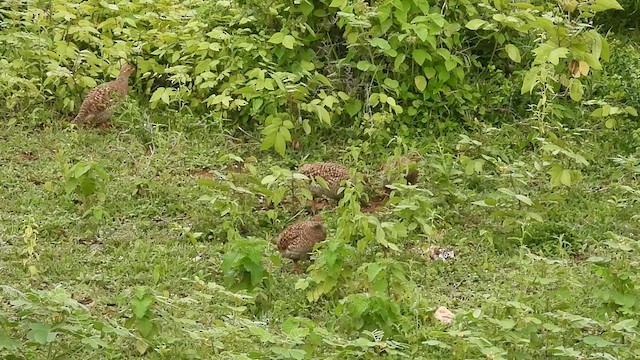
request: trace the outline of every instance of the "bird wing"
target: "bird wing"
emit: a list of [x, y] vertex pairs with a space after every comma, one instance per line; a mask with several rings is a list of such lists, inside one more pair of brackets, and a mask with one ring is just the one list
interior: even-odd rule
[[279, 235], [278, 242], [278, 250], [282, 251], [288, 248], [291, 244], [295, 243], [300, 235], [301, 230], [299, 224], [296, 224], [286, 229]]
[[106, 83], [97, 86], [89, 92], [82, 105], [81, 108], [90, 113], [98, 113], [102, 112], [116, 104], [122, 97], [120, 91], [114, 87], [113, 83]]

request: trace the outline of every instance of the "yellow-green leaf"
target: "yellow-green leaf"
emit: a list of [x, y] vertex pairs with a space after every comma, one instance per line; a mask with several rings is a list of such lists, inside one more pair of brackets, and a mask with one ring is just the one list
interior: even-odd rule
[[514, 45], [513, 44], [510, 44], [506, 45], [505, 50], [507, 54], [511, 60], [517, 63], [521, 63], [521, 57], [519, 49]]
[[416, 88], [420, 91], [424, 91], [426, 87], [427, 83], [427, 81], [425, 77], [421, 75], [414, 77], [414, 81]]
[[554, 49], [550, 52], [548, 56], [548, 60], [551, 64], [556, 65], [559, 63], [559, 59], [562, 58], [566, 58], [567, 54], [569, 53], [569, 49], [565, 47], [560, 47], [555, 49]]
[[473, 19], [466, 24], [465, 27], [471, 30], [476, 30], [478, 29], [487, 23], [485, 20], [479, 19]]
[[571, 99], [577, 102], [579, 102], [582, 98], [584, 93], [584, 89], [579, 79], [574, 79], [572, 83], [571, 84], [570, 91], [570, 95]]
[[295, 42], [295, 38], [291, 35], [285, 35], [282, 41], [282, 45], [289, 49], [293, 49]]

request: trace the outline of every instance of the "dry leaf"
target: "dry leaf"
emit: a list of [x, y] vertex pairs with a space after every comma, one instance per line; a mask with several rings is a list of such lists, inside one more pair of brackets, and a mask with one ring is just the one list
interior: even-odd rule
[[584, 61], [580, 61], [579, 64], [579, 71], [581, 75], [586, 76], [589, 72], [589, 68], [590, 70], [589, 64]]
[[450, 310], [443, 306], [441, 306], [435, 311], [434, 316], [434, 318], [443, 324], [447, 325], [451, 323], [455, 317], [454, 313], [450, 311]]
[[580, 65], [578, 61], [574, 60], [573, 60], [569, 63], [568, 68], [569, 71], [573, 77], [578, 78], [580, 77]]

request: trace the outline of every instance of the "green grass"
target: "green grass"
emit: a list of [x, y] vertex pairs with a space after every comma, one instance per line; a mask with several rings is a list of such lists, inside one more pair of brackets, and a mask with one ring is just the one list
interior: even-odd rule
[[[632, 126], [577, 135], [570, 129], [556, 129], [556, 135], [591, 162], [587, 167], [564, 161], [566, 167], [582, 170], [583, 180], [570, 186], [550, 187], [547, 169], [536, 170], [533, 163], [549, 160], [536, 143], [522, 150], [528, 136], [526, 127], [506, 127], [486, 133], [470, 132], [466, 135], [483, 143], [477, 147], [460, 144], [456, 136], [420, 139], [412, 144], [422, 154], [420, 187], [432, 192], [428, 203], [411, 216], [430, 221], [435, 231], [429, 235], [413, 229], [404, 236], [386, 236], [401, 249], [392, 252], [373, 241], [363, 252], [345, 259], [344, 283], [316, 302], [309, 302], [289, 261], [279, 261], [277, 250], [269, 241], [305, 207], [301, 204], [287, 202], [270, 210], [245, 209], [233, 220], [245, 223], [239, 234], [267, 247], [261, 255], [268, 277], [244, 298], [218, 287], [226, 282], [221, 266], [225, 253], [239, 250], [224, 235], [224, 218], [207, 202], [197, 199], [216, 192], [195, 182], [205, 170], [219, 177], [231, 160], [218, 160], [229, 152], [246, 159], [255, 156], [256, 179], [270, 174], [272, 167], [294, 168], [306, 158], [340, 161], [374, 177], [386, 150], [376, 146], [377, 154], [361, 154], [357, 160], [350, 156], [341, 137], [321, 145], [308, 140], [299, 152], [290, 152], [285, 159], [258, 150], [259, 143], [196, 129], [177, 131], [160, 126], [152, 136], [140, 127], [129, 127], [126, 117], [112, 130], [76, 130], [55, 126], [37, 130], [18, 126], [0, 127], [0, 179], [0, 283], [28, 294], [33, 308], [20, 312], [19, 295], [3, 294], [14, 302], [0, 301], [0, 319], [8, 336], [22, 344], [21, 350], [0, 344], [0, 355], [45, 358], [66, 353], [67, 358], [128, 358], [138, 356], [135, 327], [129, 323], [135, 290], [143, 285], [156, 301], [149, 311], [158, 331], [148, 337], [148, 358], [241, 358], [240, 353], [257, 358], [374, 358], [378, 352], [396, 350], [416, 358], [481, 358], [485, 352], [512, 358], [547, 358], [569, 348], [587, 355], [603, 351], [622, 359], [640, 351], [637, 341], [611, 327], [624, 319], [637, 319], [637, 305], [605, 298], [615, 290], [635, 301], [640, 293], [623, 278], [636, 281], [640, 205], [638, 160], [620, 164], [611, 159], [619, 155], [639, 157], [638, 150], [620, 150], [613, 141], [620, 136], [639, 147]], [[30, 324], [82, 324], [89, 334], [97, 334], [83, 319], [130, 328], [131, 334], [108, 337], [102, 351], [80, 346], [80, 338], [61, 330], [56, 339], [39, 345], [28, 333]], [[74, 195], [64, 194], [65, 170], [79, 161], [92, 161], [101, 165], [109, 176], [104, 182], [105, 200], [85, 205]], [[406, 279], [401, 285], [389, 285], [391, 301], [382, 296], [382, 310], [353, 311], [362, 306], [349, 294], [375, 294], [365, 272], [356, 270], [363, 264], [386, 261], [400, 267]], [[350, 239], [337, 239], [337, 229], [358, 217], [346, 205], [321, 212], [329, 228], [329, 243], [343, 240], [354, 246], [362, 235], [358, 228]], [[421, 243], [455, 247], [457, 259], [442, 263], [421, 258], [408, 249]], [[487, 162], [480, 173], [465, 174], [460, 155], [478, 159], [483, 154], [496, 160], [495, 166]], [[461, 314], [450, 328], [435, 322], [431, 314], [441, 305]], [[387, 209], [371, 215], [393, 224], [411, 224], [411, 217]], [[33, 249], [38, 257], [28, 257], [23, 234], [29, 225], [38, 232]], [[497, 191], [504, 187], [529, 197], [536, 205], [531, 208]], [[60, 305], [56, 287], [88, 308], [70, 311], [75, 305]], [[601, 322], [597, 327], [560, 318], [564, 312]], [[627, 252], [605, 244], [621, 235], [634, 250]], [[383, 327], [389, 323], [383, 340], [376, 342], [364, 331]], [[83, 213], [96, 203], [108, 214], [101, 220]], [[471, 204], [489, 198], [497, 199], [502, 216], [494, 209]], [[414, 201], [417, 193], [408, 190], [394, 194], [395, 201]], [[613, 344], [599, 347], [583, 339], [594, 335]], [[203, 234], [193, 243], [180, 228]], [[544, 221], [526, 220], [526, 211], [537, 212]], [[437, 339], [452, 349], [423, 344]], [[397, 302], [399, 315], [384, 307]], [[356, 317], [365, 319], [362, 328], [354, 327]], [[278, 348], [294, 348], [304, 352], [288, 353]], [[375, 315], [389, 318], [376, 324]], [[28, 266], [34, 266], [38, 273], [30, 275]], [[356, 343], [358, 337], [368, 339], [369, 343]], [[636, 188], [635, 195], [620, 187]], [[482, 308], [479, 318], [470, 314]]]

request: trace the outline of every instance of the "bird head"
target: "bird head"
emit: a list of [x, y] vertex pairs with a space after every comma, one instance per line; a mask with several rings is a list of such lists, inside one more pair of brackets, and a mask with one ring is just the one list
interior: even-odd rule
[[120, 76], [123, 76], [128, 77], [133, 73], [135, 72], [136, 68], [135, 66], [129, 63], [126, 63], [121, 67], [120, 72]]

